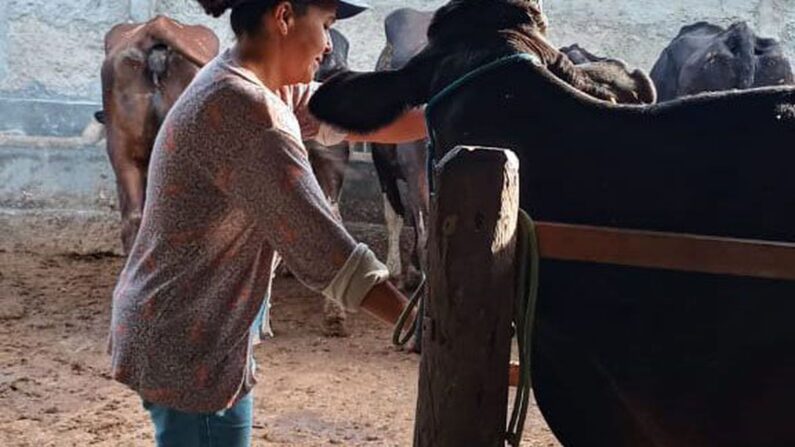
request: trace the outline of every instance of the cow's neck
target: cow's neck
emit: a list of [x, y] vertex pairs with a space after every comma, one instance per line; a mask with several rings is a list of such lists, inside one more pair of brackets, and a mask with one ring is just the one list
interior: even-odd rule
[[565, 79], [567, 75], [566, 70], [556, 69], [561, 66], [561, 53], [555, 48], [533, 27], [527, 27], [469, 34], [466, 39], [462, 39], [458, 36], [438, 42], [431, 43], [434, 47], [444, 49], [447, 54], [443, 58], [443, 62], [435, 66], [436, 75], [431, 90], [431, 94], [437, 93], [445, 87], [470, 72], [499, 59], [519, 53], [528, 53], [537, 57], [542, 65], [547, 67], [557, 75]]
[[534, 27], [519, 27], [521, 28], [499, 31], [502, 37], [515, 52], [531, 53], [539, 57], [544, 66], [554, 65], [560, 57], [560, 52]]
[[584, 76], [582, 70], [573, 64], [569, 58], [549, 42], [537, 28], [522, 28], [515, 30], [509, 30], [502, 33], [510, 46], [517, 52], [522, 52], [534, 54], [540, 58], [542, 64], [553, 74], [576, 89], [592, 96], [603, 99], [611, 99], [610, 92], [605, 90], [603, 86], [591, 81], [588, 76]]

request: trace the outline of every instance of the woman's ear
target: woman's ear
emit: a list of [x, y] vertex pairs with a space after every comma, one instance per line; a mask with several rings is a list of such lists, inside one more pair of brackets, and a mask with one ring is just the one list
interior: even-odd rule
[[274, 7], [271, 15], [275, 20], [276, 30], [281, 36], [285, 36], [293, 25], [295, 18], [295, 12], [292, 4], [288, 1], [282, 1]]

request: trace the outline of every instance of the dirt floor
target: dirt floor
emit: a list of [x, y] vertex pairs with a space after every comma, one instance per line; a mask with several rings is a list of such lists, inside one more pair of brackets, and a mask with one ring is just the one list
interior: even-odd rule
[[[112, 255], [45, 255], [36, 253], [0, 251], [0, 446], [152, 446], [151, 426], [136, 394], [110, 379], [105, 351], [111, 291], [123, 260]], [[392, 349], [389, 341], [391, 329], [366, 316], [352, 318], [350, 338], [325, 339], [320, 330], [321, 299], [292, 279], [279, 279], [274, 289], [273, 325], [277, 336], [256, 348], [260, 382], [255, 390], [255, 424], [253, 446], [324, 446], [328, 445], [411, 446], [419, 357]], [[559, 446], [534, 405], [527, 421], [523, 446]]]

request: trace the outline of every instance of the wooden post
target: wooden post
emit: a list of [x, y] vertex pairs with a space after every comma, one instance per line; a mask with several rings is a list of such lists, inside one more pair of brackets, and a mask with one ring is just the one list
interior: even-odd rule
[[429, 297], [425, 311], [414, 443], [414, 447], [458, 447], [503, 446], [506, 423], [511, 332], [510, 327], [515, 295], [514, 248], [518, 208], [518, 160], [512, 152], [498, 149], [457, 147], [441, 160], [435, 173], [435, 192], [431, 198], [429, 257]]

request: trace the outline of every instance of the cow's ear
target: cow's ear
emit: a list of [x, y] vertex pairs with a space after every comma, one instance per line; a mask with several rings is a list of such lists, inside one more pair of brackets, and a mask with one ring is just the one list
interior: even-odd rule
[[641, 104], [655, 104], [657, 101], [657, 93], [656, 88], [650, 76], [640, 69], [636, 69], [630, 74], [635, 83], [636, 88], [635, 90]]
[[359, 133], [368, 133], [383, 127], [392, 122], [408, 109], [426, 103], [432, 71], [426, 69], [429, 65], [423, 62], [422, 58], [415, 58], [402, 69], [393, 71], [371, 72], [342, 72], [329, 79], [313, 96], [309, 104], [310, 112], [319, 119], [346, 130]]

